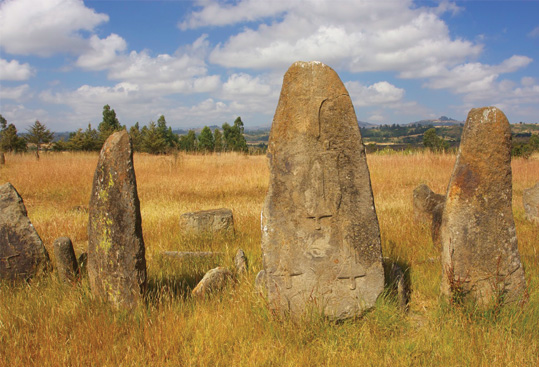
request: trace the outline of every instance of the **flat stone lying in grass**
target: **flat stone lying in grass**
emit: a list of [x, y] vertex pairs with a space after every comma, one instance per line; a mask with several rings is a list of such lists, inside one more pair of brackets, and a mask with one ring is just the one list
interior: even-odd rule
[[523, 195], [523, 204], [525, 209], [526, 215], [528, 220], [533, 221], [537, 224], [539, 224], [539, 182], [537, 182], [535, 186], [524, 190]]
[[54, 241], [53, 245], [55, 258], [56, 270], [60, 281], [67, 283], [72, 283], [76, 281], [79, 275], [79, 269], [77, 261], [73, 247], [71, 239], [67, 237], [60, 237]]
[[295, 62], [286, 73], [271, 130], [268, 151], [270, 170], [270, 182], [262, 214], [262, 248], [269, 307], [280, 313], [300, 317], [311, 307], [334, 320], [358, 316], [373, 305], [385, 286], [379, 226], [375, 209], [365, 151], [353, 106], [349, 94], [335, 71], [320, 62]]
[[183, 228], [194, 233], [220, 233], [230, 231], [234, 232], [234, 225], [233, 214], [230, 209], [223, 208], [219, 209], [216, 209], [192, 212], [185, 213], [181, 215], [180, 223]]
[[27, 215], [26, 209], [22, 199], [15, 188], [9, 183], [0, 186], [0, 279], [13, 280], [27, 280], [41, 272], [50, 270], [50, 260], [42, 241]]
[[92, 291], [96, 295], [112, 303], [118, 307], [133, 307], [142, 299], [146, 286], [146, 269], [145, 250], [142, 230], [140, 208], [133, 162], [133, 153], [130, 139], [126, 131], [122, 130], [111, 135], [105, 143], [101, 151], [94, 177], [91, 197], [89, 205], [88, 246], [88, 274]]
[[454, 299], [471, 298], [479, 305], [497, 304], [519, 300], [525, 292], [525, 279], [517, 244], [517, 240], [512, 208], [511, 135], [510, 125], [504, 113], [495, 107], [485, 107], [470, 110], [464, 127], [460, 146], [448, 189], [441, 227], [442, 253], [442, 276], [441, 289], [444, 294]]
[[221, 252], [199, 252], [179, 251], [162, 251], [161, 254], [165, 256], [183, 259], [204, 258], [208, 258], [223, 255], [223, 253]]

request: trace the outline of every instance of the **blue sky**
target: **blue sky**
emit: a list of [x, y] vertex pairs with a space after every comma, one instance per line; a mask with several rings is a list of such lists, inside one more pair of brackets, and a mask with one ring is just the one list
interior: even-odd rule
[[284, 73], [294, 61], [322, 61], [336, 70], [348, 89], [359, 120], [374, 123], [405, 123], [444, 115], [464, 121], [470, 108], [493, 105], [503, 110], [513, 124], [522, 121], [539, 123], [539, 1], [471, 1], [353, 0], [241, 0], [231, 1], [201, 0], [195, 1], [109, 0], [0, 0], [0, 113], [22, 132], [37, 119], [55, 131], [71, 131], [100, 123], [103, 105], [108, 104], [116, 111], [121, 123], [130, 126], [139, 121], [143, 126], [163, 114], [172, 128], [188, 128], [222, 124], [241, 116], [247, 127], [270, 126], [277, 103]]

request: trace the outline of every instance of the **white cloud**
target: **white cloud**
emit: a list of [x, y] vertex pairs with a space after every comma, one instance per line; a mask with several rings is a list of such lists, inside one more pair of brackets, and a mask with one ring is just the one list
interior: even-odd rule
[[19, 132], [23, 132], [33, 124], [37, 120], [43, 123], [52, 130], [55, 130], [54, 126], [54, 122], [50, 120], [48, 111], [41, 109], [33, 109], [28, 107], [23, 104], [17, 103], [19, 104], [2, 104], [2, 115], [8, 122], [14, 124]]
[[253, 0], [242, 0], [233, 5], [221, 4], [215, 1], [205, 1], [202, 10], [191, 15], [182, 25], [192, 27], [222, 24], [220, 17], [210, 17], [209, 14], [236, 14], [225, 17], [227, 24], [244, 21], [250, 16], [262, 19], [269, 16], [284, 15], [272, 18], [272, 22], [259, 25], [256, 29], [247, 28], [215, 47], [210, 56], [210, 61], [223, 66], [256, 69], [284, 69], [297, 60], [319, 60], [334, 67], [344, 68], [354, 72], [390, 70], [405, 73], [419, 73], [435, 66], [450, 66], [476, 56], [481, 52], [482, 47], [461, 39], [451, 40], [447, 26], [437, 14], [447, 11], [456, 11], [456, 7], [446, 2], [436, 8], [417, 8], [412, 1], [383, 1], [379, 2], [351, 0], [334, 1], [314, 0], [283, 2], [263, 2], [265, 7], [273, 6], [274, 12], [268, 10], [249, 13]]
[[94, 35], [89, 39], [90, 49], [79, 57], [76, 63], [79, 67], [91, 70], [104, 70], [114, 65], [118, 58], [118, 53], [125, 51], [127, 44], [123, 38], [115, 34], [111, 34], [106, 39], [101, 39]]
[[352, 99], [355, 106], [365, 106], [388, 105], [395, 104], [402, 101], [405, 94], [404, 89], [399, 88], [385, 81], [375, 83], [369, 86], [365, 86], [358, 82], [346, 82], [345, 85]]
[[271, 93], [271, 88], [269, 84], [265, 84], [261, 81], [259, 77], [251, 77], [250, 75], [243, 73], [237, 74], [232, 74], [226, 83], [224, 83], [223, 88], [224, 93], [229, 96], [252, 95], [259, 95], [266, 96]]
[[536, 38], [539, 37], [539, 26], [538, 26], [533, 29], [533, 30], [528, 33], [528, 36], [532, 38]]
[[79, 31], [93, 31], [97, 25], [108, 21], [109, 17], [105, 14], [100, 14], [85, 6], [82, 0], [6, 0], [0, 4], [0, 33], [2, 37], [1, 46], [8, 53], [13, 54], [49, 56], [57, 52], [62, 53], [66, 52], [77, 53], [85, 49], [87, 42]]
[[30, 97], [30, 88], [28, 84], [24, 84], [16, 87], [10, 87], [2, 86], [0, 89], [0, 100], [5, 99], [9, 99], [17, 101], [21, 101], [22, 100]]
[[35, 75], [35, 70], [27, 63], [21, 64], [16, 60], [8, 61], [4, 59], [0, 59], [0, 80], [8, 80], [19, 81], [26, 80]]

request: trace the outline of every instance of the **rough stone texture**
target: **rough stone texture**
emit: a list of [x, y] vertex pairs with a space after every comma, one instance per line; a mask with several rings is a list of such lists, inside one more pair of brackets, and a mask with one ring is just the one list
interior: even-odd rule
[[262, 248], [269, 308], [296, 318], [312, 307], [332, 319], [341, 319], [360, 315], [364, 310], [373, 306], [384, 285], [379, 226], [375, 209], [365, 152], [352, 103], [347, 91], [335, 71], [320, 62], [295, 62], [284, 76], [282, 91], [272, 125], [268, 150], [270, 173], [270, 182], [262, 214]]
[[500, 302], [508, 302], [518, 300], [525, 290], [524, 270], [521, 264], [512, 210], [511, 136], [510, 125], [502, 111], [494, 107], [471, 109], [468, 115], [455, 165], [448, 188], [441, 226], [442, 254], [442, 293], [449, 296], [465, 296], [476, 301], [478, 305], [486, 305], [493, 301]]
[[16, 190], [9, 182], [0, 187], [0, 279], [13, 280], [26, 280], [31, 278], [40, 272], [50, 270], [50, 263], [48, 254], [41, 239], [32, 224], [27, 215], [26, 209], [22, 199]]
[[226, 268], [222, 267], [218, 267], [208, 271], [197, 285], [192, 291], [192, 295], [196, 297], [203, 297], [211, 292], [215, 292], [221, 290], [229, 281], [233, 279], [233, 274]]
[[255, 288], [260, 292], [264, 294], [266, 293], [266, 271], [264, 270], [260, 270], [257, 275], [255, 279]]
[[71, 283], [75, 282], [78, 278], [79, 272], [77, 260], [75, 254], [73, 247], [72, 242], [69, 237], [60, 237], [54, 241], [53, 246], [54, 251], [56, 268], [59, 279], [63, 282], [67, 283]]
[[181, 223], [183, 227], [189, 231], [192, 231], [196, 233], [215, 233], [229, 231], [229, 230], [234, 231], [234, 225], [233, 214], [230, 209], [222, 208], [220, 209], [216, 209], [193, 212], [185, 213], [181, 215]]
[[236, 269], [237, 274], [243, 274], [247, 272], [248, 266], [248, 261], [246, 256], [243, 250], [242, 249], [238, 249], [235, 256], [234, 260], [234, 264]]
[[528, 220], [533, 221], [539, 225], [539, 182], [537, 182], [535, 186], [524, 190], [523, 195], [523, 203]]
[[431, 232], [433, 243], [440, 245], [440, 230], [443, 211], [445, 203], [445, 196], [443, 195], [434, 193], [427, 185], [422, 184], [414, 189], [413, 196], [414, 215], [417, 221], [425, 218], [431, 222]]
[[93, 187], [89, 205], [88, 246], [88, 274], [92, 292], [119, 307], [128, 307], [135, 306], [142, 298], [146, 285], [146, 272], [145, 249], [143, 238], [141, 222], [140, 205], [138, 197], [135, 173], [133, 165], [133, 153], [130, 139], [126, 131], [122, 130], [111, 135], [104, 144], [100, 154], [93, 181]]

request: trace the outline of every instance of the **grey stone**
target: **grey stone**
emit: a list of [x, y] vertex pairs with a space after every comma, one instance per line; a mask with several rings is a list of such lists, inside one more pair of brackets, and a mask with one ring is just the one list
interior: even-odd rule
[[216, 292], [220, 290], [228, 284], [233, 278], [233, 274], [226, 268], [222, 267], [218, 267], [208, 271], [197, 285], [192, 291], [192, 295], [196, 297], [202, 297], [211, 293]]
[[89, 205], [88, 243], [88, 273], [91, 289], [96, 296], [100, 297], [118, 307], [133, 307], [142, 299], [146, 286], [146, 272], [145, 249], [142, 231], [140, 208], [133, 162], [133, 153], [130, 138], [125, 129], [114, 133], [107, 139], [101, 151], [94, 177], [91, 197]]
[[262, 271], [259, 271], [255, 279], [255, 289], [264, 294], [266, 294], [266, 274], [265, 270], [260, 270]]
[[247, 272], [248, 268], [248, 261], [246, 256], [243, 250], [242, 249], [238, 249], [235, 256], [234, 260], [234, 264], [236, 269], [237, 274], [243, 274]]
[[262, 248], [269, 307], [279, 313], [299, 317], [310, 309], [315, 309], [332, 319], [342, 319], [357, 316], [374, 305], [384, 286], [380, 233], [372, 192], [365, 152], [352, 103], [348, 93], [335, 71], [320, 62], [295, 62], [286, 73], [271, 130], [268, 151], [270, 171], [270, 182], [262, 213]]
[[445, 203], [445, 196], [443, 195], [434, 193], [427, 185], [421, 183], [413, 192], [413, 197], [414, 215], [417, 220], [427, 219], [431, 224], [431, 234], [433, 243], [440, 245], [440, 230], [443, 211]]
[[528, 220], [535, 222], [537, 224], [539, 224], [539, 182], [537, 182], [535, 186], [524, 190], [523, 195], [523, 203], [526, 214]]
[[517, 239], [512, 209], [511, 136], [510, 125], [504, 113], [495, 107], [484, 107], [470, 110], [464, 128], [457, 158], [448, 188], [441, 226], [442, 254], [442, 278], [441, 287], [442, 293], [454, 299], [470, 299], [480, 306], [488, 305], [492, 303], [509, 302], [519, 300], [525, 291], [525, 279], [517, 244]]
[[76, 281], [79, 276], [79, 272], [77, 260], [75, 254], [73, 247], [72, 242], [69, 237], [60, 237], [54, 241], [53, 246], [55, 258], [56, 270], [60, 281], [67, 283], [72, 283]]
[[15, 188], [9, 183], [0, 186], [0, 279], [13, 280], [27, 280], [42, 272], [50, 270], [51, 266], [47, 250], [44, 246], [42, 241], [27, 215], [26, 209], [22, 199]]
[[181, 225], [187, 230], [196, 233], [217, 233], [229, 231], [234, 231], [234, 225], [233, 214], [230, 209], [223, 208], [217, 209], [185, 213], [181, 215]]

